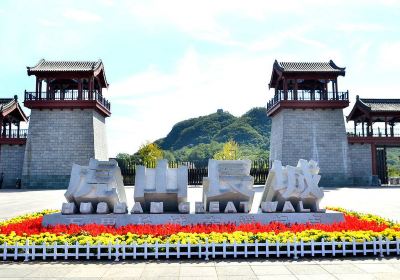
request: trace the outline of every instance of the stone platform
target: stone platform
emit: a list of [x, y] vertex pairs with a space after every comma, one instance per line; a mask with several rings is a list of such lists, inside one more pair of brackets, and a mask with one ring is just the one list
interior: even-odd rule
[[183, 225], [196, 224], [224, 224], [231, 223], [235, 224], [250, 223], [259, 223], [266, 224], [275, 221], [286, 223], [297, 223], [301, 224], [306, 223], [316, 224], [317, 223], [329, 224], [344, 221], [344, 217], [342, 213], [333, 211], [328, 211], [325, 213], [263, 213], [253, 214], [239, 213], [233, 214], [229, 213], [219, 214], [144, 214], [110, 214], [72, 215], [62, 215], [60, 213], [45, 215], [42, 223], [44, 226], [60, 224], [77, 224], [79, 225], [92, 224], [113, 225], [118, 227], [130, 224], [150, 224], [152, 225], [170, 223]]

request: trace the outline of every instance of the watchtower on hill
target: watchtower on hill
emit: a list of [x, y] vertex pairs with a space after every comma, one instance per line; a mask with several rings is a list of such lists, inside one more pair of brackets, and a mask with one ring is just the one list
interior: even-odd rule
[[31, 92], [25, 91], [25, 98], [24, 105], [31, 110], [29, 126], [29, 136], [26, 145], [22, 176], [23, 188], [64, 188], [68, 186], [69, 178], [73, 162], [84, 166], [91, 157], [100, 160], [108, 160], [106, 138], [105, 119], [111, 115], [110, 104], [102, 95], [102, 90], [108, 87], [104, 67], [102, 61], [47, 61], [42, 59], [36, 66], [27, 67], [27, 74], [36, 76], [35, 91]]
[[338, 91], [338, 76], [345, 76], [345, 68], [338, 67], [332, 60], [328, 62], [274, 62], [269, 87], [275, 89], [274, 96], [267, 106], [267, 114], [272, 118], [270, 149], [270, 160], [281, 160], [283, 165], [296, 165], [300, 157], [308, 160], [313, 159], [319, 163], [322, 177], [321, 186], [336, 186], [353, 184], [350, 156], [343, 113], [343, 109], [349, 105], [349, 96], [348, 91], [342, 92]]

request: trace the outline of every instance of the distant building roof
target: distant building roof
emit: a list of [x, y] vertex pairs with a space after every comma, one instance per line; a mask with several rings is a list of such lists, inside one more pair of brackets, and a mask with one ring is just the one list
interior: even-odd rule
[[4, 105], [9, 103], [15, 99], [12, 98], [0, 98], [0, 107], [2, 107]]
[[27, 67], [29, 71], [33, 72], [40, 71], [44, 72], [59, 71], [85, 71], [83, 72], [96, 70], [103, 65], [101, 60], [95, 61], [47, 61], [43, 59], [41, 59], [38, 63], [38, 64], [32, 67]]
[[360, 121], [370, 120], [375, 121], [381, 121], [385, 119], [387, 120], [398, 119], [400, 114], [400, 99], [373, 99], [361, 98], [357, 95], [355, 104], [349, 115], [347, 116], [347, 120]]
[[0, 99], [0, 117], [4, 117], [8, 115], [12, 115], [23, 121], [27, 122], [28, 120], [27, 116], [26, 116], [18, 102], [17, 96], [14, 96], [14, 98], [4, 98]]
[[359, 98], [360, 103], [361, 102], [371, 110], [369, 111], [391, 111], [400, 112], [400, 99], [369, 99]]

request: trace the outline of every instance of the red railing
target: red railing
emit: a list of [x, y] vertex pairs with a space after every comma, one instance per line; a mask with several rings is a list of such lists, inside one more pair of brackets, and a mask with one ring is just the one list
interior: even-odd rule
[[394, 129], [392, 133], [389, 128], [386, 135], [384, 128], [383, 129], [378, 127], [376, 130], [375, 128], [373, 132], [367, 132], [365, 129], [364, 133], [361, 131], [360, 131], [357, 129], [356, 133], [354, 133], [354, 129], [347, 129], [347, 135], [350, 137], [382, 137], [386, 138], [395, 137], [400, 137], [400, 129]]
[[336, 101], [349, 101], [349, 91], [343, 92], [329, 92], [317, 91], [299, 90], [296, 92], [292, 90], [285, 92], [282, 90], [278, 90], [275, 95], [267, 104], [267, 111], [271, 109], [278, 104], [281, 100], [302, 101], [325, 101], [329, 100]]
[[39, 101], [44, 100], [42, 101], [53, 100], [63, 101], [80, 100], [94, 100], [101, 104], [104, 107], [110, 111], [111, 107], [110, 102], [102, 96], [100, 92], [96, 90], [93, 91], [85, 90], [80, 91], [76, 90], [66, 90], [62, 91], [57, 89], [56, 91], [46, 92], [29, 92], [25, 91], [25, 101]]
[[0, 133], [0, 138], [18, 139], [26, 139], [28, 134], [28, 129], [20, 129], [18, 133], [18, 129], [11, 129], [11, 134], [9, 130], [9, 129], [6, 128], [5, 130], [3, 129]]

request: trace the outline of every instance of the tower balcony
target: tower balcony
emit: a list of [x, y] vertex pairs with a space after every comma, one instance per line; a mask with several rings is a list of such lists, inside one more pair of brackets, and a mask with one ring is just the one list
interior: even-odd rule
[[26, 141], [28, 133], [28, 129], [3, 129], [2, 133], [0, 133], [0, 144], [20, 145], [22, 145], [26, 143]]
[[386, 129], [378, 127], [377, 129], [371, 130], [364, 129], [360, 131], [347, 128], [346, 130], [349, 143], [354, 144], [356, 143], [361, 144], [371, 144], [389, 146], [399, 146], [400, 142], [400, 129], [393, 129], [395, 128]]
[[278, 112], [282, 109], [341, 109], [346, 108], [349, 104], [349, 91], [343, 92], [311, 91], [309, 90], [290, 90], [286, 91], [282, 90], [277, 90], [274, 97], [267, 103], [267, 112], [268, 116], [272, 116]]
[[107, 117], [111, 116], [111, 107], [110, 103], [107, 99], [103, 97], [100, 91], [96, 90], [54, 90], [56, 91], [44, 92], [31, 92], [25, 91], [24, 105], [28, 108], [33, 109], [84, 109], [91, 108], [95, 109], [101, 114]]

